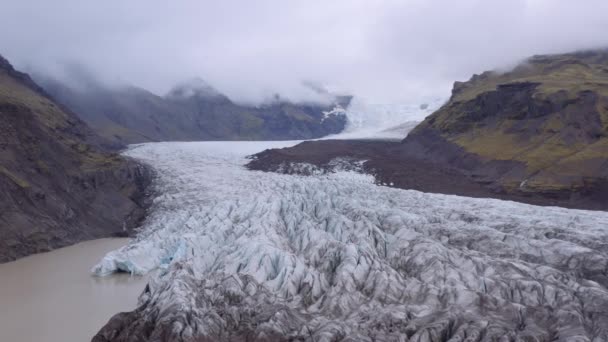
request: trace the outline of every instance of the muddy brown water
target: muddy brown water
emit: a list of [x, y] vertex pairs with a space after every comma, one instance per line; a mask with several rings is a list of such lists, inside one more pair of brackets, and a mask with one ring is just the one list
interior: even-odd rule
[[122, 311], [129, 311], [135, 308], [139, 294], [143, 291], [146, 283], [146, 277], [133, 277], [127, 274], [118, 274], [103, 278], [91, 276], [90, 269], [106, 253], [127, 244], [128, 239], [99, 239], [85, 242], [50, 252], [29, 256], [13, 262], [0, 264], [0, 341], [25, 342], [51, 341], [74, 342], [90, 341], [97, 331], [115, 314]]

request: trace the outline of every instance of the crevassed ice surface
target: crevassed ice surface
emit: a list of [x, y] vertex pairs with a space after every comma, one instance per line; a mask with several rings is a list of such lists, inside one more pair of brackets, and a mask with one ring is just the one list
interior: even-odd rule
[[100, 275], [120, 270], [141, 274], [156, 268], [165, 269], [153, 278], [148, 289], [140, 299], [140, 310], [131, 314], [138, 319], [153, 322], [154, 329], [147, 330], [132, 322], [126, 330], [150, 340], [213, 340], [400, 341], [602, 341], [608, 340], [608, 213], [533, 206], [505, 201], [430, 194], [376, 186], [370, 176], [346, 172], [305, 177], [245, 170], [245, 156], [282, 143], [204, 142], [196, 143], [156, 143], [137, 146], [126, 153], [151, 164], [158, 172], [153, 208], [138, 237], [127, 246], [108, 254], [93, 270]]

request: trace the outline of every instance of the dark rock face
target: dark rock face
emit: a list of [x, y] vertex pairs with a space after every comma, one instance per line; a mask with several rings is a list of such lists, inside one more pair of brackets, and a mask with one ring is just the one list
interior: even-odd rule
[[57, 104], [25, 74], [15, 71], [6, 59], [0, 58], [0, 235], [0, 262], [6, 262], [29, 254], [46, 251], [87, 239], [127, 234], [144, 216], [145, 189], [151, 178], [150, 172], [146, 167], [107, 151], [98, 143], [104, 140], [97, 138], [88, 127], [73, 114]]
[[345, 128], [346, 120], [344, 110], [348, 105], [351, 98], [347, 96], [335, 97], [325, 105], [313, 104], [294, 104], [277, 98], [271, 103], [256, 107], [236, 104], [227, 97], [200, 80], [179, 85], [163, 97], [159, 96], [140, 88], [133, 87], [111, 88], [100, 85], [90, 80], [78, 90], [56, 80], [40, 77], [39, 81], [48, 92], [61, 103], [75, 112], [101, 136], [117, 143], [125, 144], [158, 141], [233, 140], [276, 140], [311, 139], [341, 132]]

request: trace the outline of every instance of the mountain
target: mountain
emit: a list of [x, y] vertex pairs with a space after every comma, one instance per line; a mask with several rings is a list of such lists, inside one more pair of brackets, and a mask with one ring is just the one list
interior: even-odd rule
[[26, 74], [16, 71], [7, 60], [0, 56], [0, 236], [0, 262], [5, 262], [33, 253], [45, 251], [87, 239], [127, 234], [129, 230], [141, 220], [144, 214], [144, 190], [150, 175], [145, 167], [106, 150], [105, 141], [97, 136], [73, 113], [57, 103]]
[[101, 136], [118, 143], [125, 144], [155, 141], [230, 140], [282, 140], [318, 138], [327, 135], [341, 132], [345, 128], [346, 118], [344, 111], [351, 99], [347, 96], [338, 96], [325, 105], [311, 103], [307, 104], [295, 104], [276, 97], [273, 102], [259, 106], [248, 106], [237, 104], [200, 79], [189, 80], [177, 85], [165, 96], [158, 96], [144, 89], [129, 86], [117, 87], [109, 87], [90, 81], [78, 86], [71, 86], [56, 79], [41, 76], [37, 78], [45, 90], [67, 107], [76, 112]]
[[589, 51], [556, 55], [535, 56], [507, 72], [487, 72], [473, 76], [468, 82], [455, 82], [450, 100], [413, 129], [401, 143], [365, 141], [324, 141], [306, 142], [291, 148], [270, 150], [257, 154], [248, 166], [253, 169], [291, 173], [302, 173], [301, 162], [315, 165], [325, 172], [333, 170], [337, 160], [359, 163], [360, 170], [374, 175], [378, 183], [408, 189], [476, 197], [492, 197], [544, 205], [557, 205], [576, 208], [608, 210], [608, 50]]
[[487, 72], [473, 76], [468, 82], [455, 82], [450, 101], [427, 118], [409, 134], [403, 142], [404, 150], [444, 164], [451, 164], [463, 170], [474, 179], [489, 186], [499, 192], [512, 193], [541, 193], [549, 196], [570, 199], [581, 197], [607, 198], [608, 188], [608, 49], [556, 55], [534, 56], [507, 73]]

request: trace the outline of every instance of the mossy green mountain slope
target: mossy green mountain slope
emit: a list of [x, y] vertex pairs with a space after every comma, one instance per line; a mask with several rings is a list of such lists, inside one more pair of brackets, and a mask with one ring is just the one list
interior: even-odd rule
[[437, 161], [448, 162], [470, 173], [472, 177], [501, 191], [512, 193], [536, 192], [554, 196], [601, 196], [608, 183], [608, 49], [573, 53], [532, 57], [507, 73], [487, 72], [473, 76], [468, 82], [456, 82], [450, 100], [437, 111], [425, 119], [404, 141], [404, 148]]

